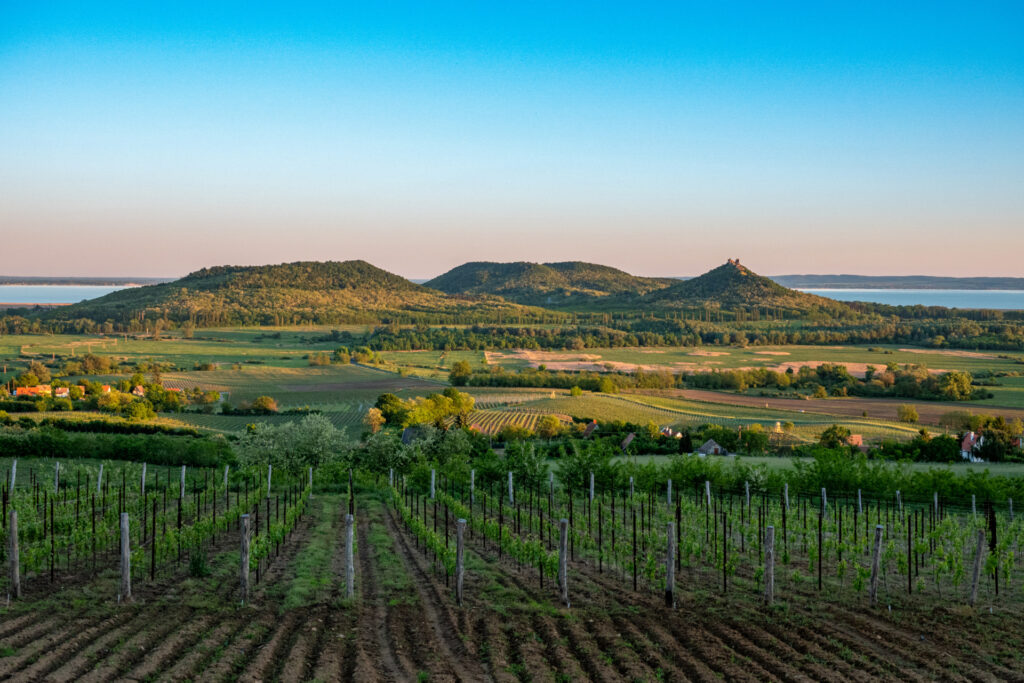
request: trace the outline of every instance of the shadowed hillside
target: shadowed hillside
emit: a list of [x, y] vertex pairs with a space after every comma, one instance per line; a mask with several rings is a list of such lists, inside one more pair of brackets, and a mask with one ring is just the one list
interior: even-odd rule
[[744, 307], [766, 307], [794, 312], [809, 312], [817, 310], [825, 310], [837, 315], [852, 311], [849, 307], [837, 301], [787, 288], [765, 277], [756, 274], [735, 260], [730, 261], [696, 278], [677, 282], [670, 286], [648, 294], [641, 299], [644, 304], [657, 308], [689, 308], [709, 305], [729, 309]]
[[177, 322], [192, 322], [198, 326], [249, 324], [292, 324], [302, 322], [326, 323], [376, 321], [390, 314], [468, 315], [491, 318], [503, 312], [522, 312], [521, 307], [499, 301], [469, 302], [445, 295], [359, 260], [340, 262], [306, 262], [261, 266], [221, 266], [202, 269], [173, 282], [121, 290], [104, 296], [62, 308], [47, 315], [51, 320], [89, 319], [101, 324], [109, 320], [118, 323], [147, 319], [165, 319]]
[[612, 267], [582, 262], [539, 263], [523, 262], [504, 263], [486, 262], [469, 262], [425, 283], [429, 287], [452, 294], [481, 295], [495, 295], [522, 304], [559, 307], [596, 301], [612, 297], [641, 295], [668, 286], [678, 281], [668, 278], [649, 278], [634, 276]]

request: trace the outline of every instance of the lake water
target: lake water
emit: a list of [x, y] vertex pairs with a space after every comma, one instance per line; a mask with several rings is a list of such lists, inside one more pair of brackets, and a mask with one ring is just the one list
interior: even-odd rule
[[941, 306], [953, 308], [978, 308], [1012, 310], [1024, 309], [1024, 291], [1014, 290], [965, 290], [943, 289], [810, 289], [801, 288], [802, 291], [842, 301], [858, 301], [873, 302], [891, 305], [912, 305]]
[[83, 300], [99, 297], [124, 288], [116, 286], [70, 285], [0, 285], [0, 303], [41, 304], [76, 303]]

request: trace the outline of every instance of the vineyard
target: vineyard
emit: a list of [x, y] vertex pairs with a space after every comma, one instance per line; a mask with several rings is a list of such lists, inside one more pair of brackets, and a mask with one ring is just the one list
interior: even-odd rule
[[[1010, 504], [993, 506], [980, 501], [877, 499], [867, 491], [717, 490], [700, 482], [608, 485], [593, 480], [483, 481], [473, 473], [449, 477], [435, 471], [428, 482], [394, 473], [237, 471], [217, 469], [146, 468], [139, 464], [34, 461], [7, 464], [3, 494], [5, 568], [10, 568], [12, 517], [17, 517], [20, 596], [8, 570], [3, 585], [11, 597], [0, 625], [0, 677], [39, 680], [483, 680], [946, 679], [967, 680], [1018, 679], [1024, 674], [1020, 543], [1024, 526]], [[121, 515], [128, 514], [130, 584], [124, 591]], [[354, 518], [350, 541], [345, 516]]]
[[[492, 435], [497, 434], [503, 428], [509, 425], [521, 427], [534, 431], [540, 419], [551, 414], [527, 409], [512, 408], [499, 410], [478, 410], [471, 413], [468, 418], [469, 425], [482, 433]], [[564, 426], [572, 423], [572, 418], [567, 415], [553, 414]]]

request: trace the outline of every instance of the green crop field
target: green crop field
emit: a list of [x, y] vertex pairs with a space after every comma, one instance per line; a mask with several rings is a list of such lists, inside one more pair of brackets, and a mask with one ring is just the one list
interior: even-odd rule
[[581, 396], [539, 400], [523, 403], [520, 408], [566, 414], [578, 419], [618, 420], [644, 424], [652, 421], [660, 426], [684, 427], [709, 423], [732, 427], [744, 426], [756, 423], [772, 430], [777, 422], [794, 422], [794, 434], [804, 440], [815, 440], [823, 429], [834, 423], [843, 424], [872, 442], [887, 438], [907, 439], [918, 433], [916, 426], [879, 420], [855, 419], [777, 410], [751, 408], [660, 397], [585, 394]]

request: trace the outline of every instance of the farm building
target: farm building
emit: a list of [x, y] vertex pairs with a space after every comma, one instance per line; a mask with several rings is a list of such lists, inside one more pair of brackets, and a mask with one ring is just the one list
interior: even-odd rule
[[621, 443], [620, 446], [621, 451], [625, 452], [628, 447], [632, 442], [635, 438], [635, 433], [630, 432]]
[[982, 459], [974, 455], [975, 451], [984, 444], [984, 437], [972, 431], [968, 431], [964, 436], [961, 443], [961, 455], [962, 459], [972, 462], [982, 462]]
[[661, 435], [666, 437], [673, 438], [682, 439], [682, 433], [676, 431], [669, 427], [665, 427], [660, 430]]
[[29, 387], [19, 387], [15, 389], [15, 397], [26, 396], [47, 396], [51, 394], [51, 385], [36, 385]]
[[582, 435], [583, 438], [589, 438], [598, 427], [597, 421], [592, 421], [588, 423]]
[[145, 396], [145, 388], [141, 385], [136, 385], [133, 389], [131, 393], [136, 396], [143, 397]]
[[704, 455], [728, 455], [726, 449], [725, 449], [712, 439], [708, 439], [698, 450], [697, 452]]

